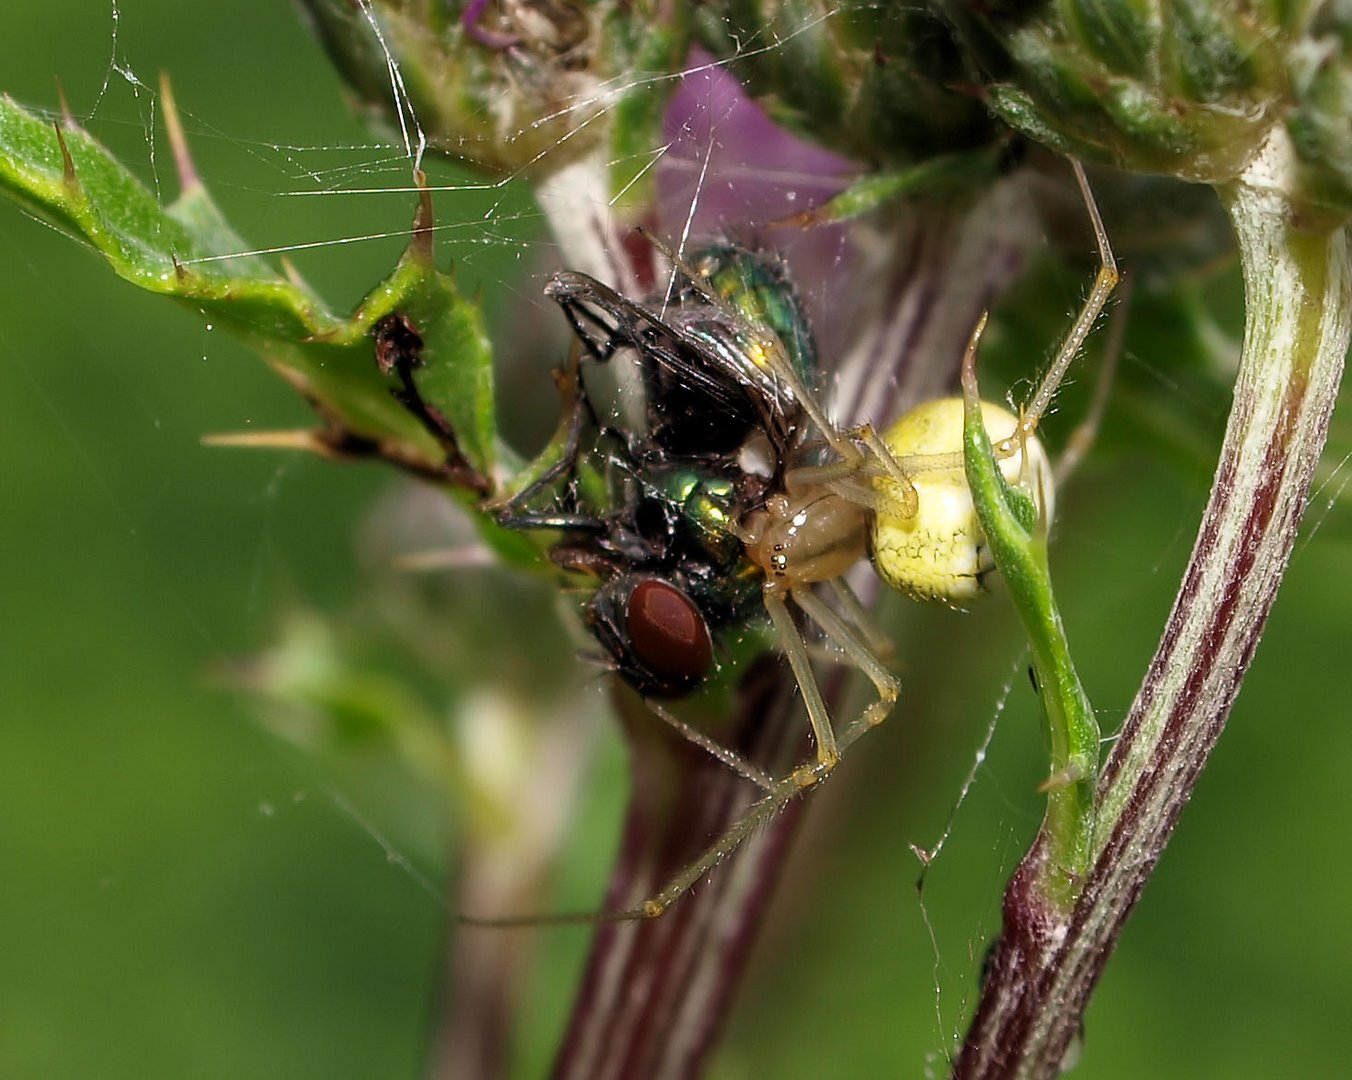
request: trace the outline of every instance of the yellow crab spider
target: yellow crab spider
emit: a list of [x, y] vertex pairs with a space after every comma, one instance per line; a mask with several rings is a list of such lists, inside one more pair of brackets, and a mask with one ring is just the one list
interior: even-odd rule
[[[963, 607], [984, 592], [994, 569], [966, 482], [962, 450], [963, 401], [955, 397], [919, 405], [880, 436], [869, 424], [845, 431], [834, 426], [796, 373], [776, 336], [766, 328], [749, 327], [764, 363], [788, 387], [836, 459], [788, 469], [781, 490], [739, 522], [737, 529], [748, 559], [761, 572], [764, 605], [799, 686], [816, 742], [816, 758], [773, 780], [728, 749], [715, 756], [758, 782], [762, 796], [699, 856], [670, 879], [659, 892], [626, 909], [594, 915], [468, 920], [496, 926], [553, 922], [638, 920], [658, 917], [785, 805], [830, 775], [849, 746], [888, 716], [899, 694], [900, 684], [877, 657], [877, 639], [842, 575], [867, 556], [884, 582], [911, 597]], [[1023, 485], [1034, 501], [1044, 531], [1052, 520], [1056, 474], [1035, 432], [1069, 365], [1078, 354], [1120, 277], [1109, 241], [1081, 165], [1071, 161], [1094, 230], [1100, 263], [1090, 292], [1036, 392], [1018, 416], [998, 405], [982, 402], [983, 417], [1008, 483]], [[840, 731], [833, 725], [814, 672], [809, 650], [790, 604], [817, 626], [826, 640], [871, 680], [879, 696]], [[1078, 458], [1098, 419], [1092, 409], [1063, 465]], [[987, 317], [983, 314], [968, 344], [968, 359], [974, 356]], [[838, 604], [828, 604], [815, 589], [823, 584], [833, 588]]]

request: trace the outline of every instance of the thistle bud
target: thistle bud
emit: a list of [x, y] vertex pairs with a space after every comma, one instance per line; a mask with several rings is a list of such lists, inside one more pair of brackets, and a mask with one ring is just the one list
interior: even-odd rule
[[[951, 29], [925, 5], [878, 4], [848, 0], [825, 14], [817, 5], [769, 0], [761, 3], [700, 5], [694, 31], [699, 42], [723, 63], [776, 122], [810, 141], [856, 161], [880, 168], [906, 166], [936, 155], [980, 148], [999, 135], [979, 97], [960, 90], [969, 81], [962, 54]], [[747, 47], [747, 43], [772, 43], [768, 48]]]
[[981, 15], [973, 8], [951, 3], [945, 7], [979, 62], [992, 109], [1029, 137], [1077, 157], [1108, 162], [1132, 171], [1162, 172], [1197, 181], [1220, 182], [1237, 174], [1260, 147], [1282, 91], [1282, 40], [1249, 5], [1219, 5], [1203, 0], [1157, 3], [1146, 0], [1064, 0], [1030, 5], [1001, 5]]
[[1342, 4], [1311, 5], [1203, 0], [1057, 0], [1033, 4], [1005, 4], [984, 8], [950, 2], [943, 7], [976, 61], [992, 110], [1029, 137], [1075, 156], [1111, 163], [1129, 171], [1161, 173], [1219, 185], [1237, 178], [1255, 159], [1277, 123], [1287, 125], [1295, 148], [1297, 181], [1288, 193], [1292, 205], [1306, 211], [1352, 211], [1352, 154], [1347, 137], [1352, 119], [1352, 7]]
[[667, 82], [642, 75], [676, 70], [687, 48], [680, 11], [664, 20], [659, 14], [563, 0], [470, 0], [460, 5], [408, 4], [393, 0], [374, 0], [360, 5], [341, 0], [301, 0], [315, 33], [367, 112], [403, 128], [414, 114], [430, 147], [490, 172], [538, 177], [552, 173], [604, 146], [638, 141], [648, 147], [656, 139]]
[[1287, 64], [1294, 107], [1285, 120], [1295, 148], [1300, 186], [1308, 202], [1346, 217], [1352, 210], [1352, 4], [1332, 4], [1320, 11], [1305, 34], [1290, 50]]

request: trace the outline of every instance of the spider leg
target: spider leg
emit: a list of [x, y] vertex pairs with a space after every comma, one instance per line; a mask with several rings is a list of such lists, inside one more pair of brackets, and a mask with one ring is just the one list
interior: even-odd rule
[[766, 792], [774, 790], [775, 780], [765, 772], [753, 764], [743, 755], [720, 743], [684, 720], [655, 700], [644, 698], [643, 703], [650, 712], [673, 729], [682, 737]]
[[829, 584], [842, 610], [862, 636], [870, 652], [877, 657], [889, 656], [892, 651], [892, 644], [888, 637], [878, 629], [857, 595], [844, 577], [832, 578]]
[[838, 741], [838, 748], [841, 753], [865, 732], [883, 721], [890, 713], [899, 695], [900, 683], [875, 656], [867, 641], [839, 615], [807, 588], [793, 591], [794, 601], [873, 683], [879, 695], [841, 735]]
[[763, 590], [763, 601], [800, 689], [815, 739], [819, 766], [834, 767], [839, 757], [834, 731], [802, 636], [789, 611], [779, 588], [768, 583]]
[[743, 816], [735, 822], [701, 855], [679, 871], [659, 892], [628, 909], [600, 916], [598, 921], [634, 921], [659, 917], [726, 857], [730, 855], [754, 832], [772, 819], [789, 803], [830, 775], [838, 762], [838, 758], [834, 761], [804, 765], [776, 783], [764, 797], [751, 805]]
[[1059, 347], [1057, 354], [1034, 395], [1027, 404], [1017, 437], [1012, 435], [996, 446], [997, 455], [1009, 457], [1018, 450], [1020, 442], [1035, 432], [1070, 364], [1078, 354], [1119, 280], [1120, 275], [1102, 219], [1082, 166], [1078, 160], [1070, 160], [1091, 221], [1098, 249], [1100, 264], [1088, 295], [1071, 329]]
[[1078, 466], [1095, 442], [1121, 356], [1134, 277], [1124, 277], [1119, 303], [1109, 315], [1109, 334], [1104, 347], [1103, 358], [1088, 412], [1069, 437], [1054, 470], [1055, 485], [1059, 488]]
[[461, 914], [456, 917], [463, 924], [492, 928], [503, 928], [641, 921], [660, 917], [722, 860], [730, 855], [753, 833], [771, 820], [794, 799], [830, 775], [839, 760], [838, 753], [829, 760], [806, 763], [784, 777], [774, 781], [762, 797], [754, 803], [698, 856], [669, 878], [659, 891], [627, 908], [611, 911], [499, 917], [483, 917]]

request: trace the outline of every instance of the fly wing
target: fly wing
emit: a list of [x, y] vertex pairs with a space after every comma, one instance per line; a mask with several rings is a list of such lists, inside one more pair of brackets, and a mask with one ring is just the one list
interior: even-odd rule
[[783, 460], [793, 447], [802, 411], [783, 366], [788, 361], [779, 340], [762, 327], [753, 327], [717, 308], [706, 306], [674, 308], [668, 316], [669, 325], [686, 341], [690, 342], [704, 361], [722, 372], [740, 388], [744, 405], [742, 414], [745, 424], [739, 446], [752, 429], [765, 434], [777, 458]]
[[736, 451], [754, 431], [762, 431], [781, 455], [789, 450], [799, 409], [787, 382], [778, 377], [773, 362], [750, 350], [754, 337], [734, 314], [709, 304], [683, 304], [670, 307], [661, 315], [631, 300], [584, 273], [567, 271], [554, 274], [544, 292], [559, 304], [588, 352], [603, 364], [620, 351], [631, 348], [637, 356], [647, 396], [646, 411], [651, 437], [668, 453], [683, 457], [719, 457]]

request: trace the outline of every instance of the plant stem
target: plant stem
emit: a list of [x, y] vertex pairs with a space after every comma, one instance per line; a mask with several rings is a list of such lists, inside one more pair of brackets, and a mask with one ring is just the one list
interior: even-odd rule
[[1246, 332], [1234, 401], [1213, 486], [1192, 555], [1159, 645], [1099, 785], [1093, 866], [1074, 909], [1062, 915], [1039, 887], [1049, 853], [1040, 835], [1005, 892], [1002, 935], [993, 953], [974, 1020], [953, 1073], [955, 1077], [1052, 1077], [1060, 1072], [1090, 995], [1222, 729], [1256, 646], [1291, 552], [1336, 395], [1352, 328], [1352, 277], [1347, 230], [1340, 224], [1316, 229], [1299, 219], [1289, 193], [1290, 151], [1282, 125], [1276, 126], [1259, 156], [1223, 194], [1238, 238], [1246, 289]]
[[[598, 925], [564, 1040], [551, 1073], [552, 1080], [600, 1080], [639, 1076], [656, 1080], [690, 1080], [697, 1077], [723, 1023], [804, 808], [801, 799], [789, 806], [661, 919]], [[605, 903], [613, 911], [634, 905], [635, 898], [654, 894], [732, 820], [737, 820], [758, 794], [741, 776], [645, 714], [646, 706], [631, 691], [617, 690], [617, 708], [629, 738], [632, 766], [632, 789], [619, 856]], [[731, 730], [750, 740], [736, 746], [782, 773], [806, 753], [804, 727], [792, 707], [787, 677], [773, 665], [761, 665], [741, 690]]]

